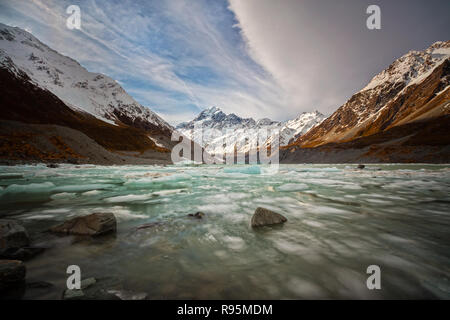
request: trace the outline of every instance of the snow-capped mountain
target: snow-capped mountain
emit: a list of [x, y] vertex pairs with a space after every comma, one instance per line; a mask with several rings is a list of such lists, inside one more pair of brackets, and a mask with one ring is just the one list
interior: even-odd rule
[[[313, 128], [318, 125], [326, 118], [323, 114], [318, 111], [312, 112], [304, 112], [297, 117], [291, 120], [281, 123], [279, 135], [279, 140], [280, 146], [284, 146], [289, 144], [292, 141], [303, 135]], [[268, 138], [268, 142], [272, 142], [272, 138]]]
[[233, 113], [229, 114], [226, 114], [217, 107], [211, 107], [211, 108], [203, 110], [199, 115], [190, 122], [185, 122], [180, 124], [175, 128], [180, 129], [184, 132], [186, 130], [194, 129], [194, 126], [200, 125], [204, 128], [213, 129], [217, 129], [219, 130], [233, 128], [248, 128], [256, 126], [256, 121], [251, 118], [242, 118], [238, 116]]
[[[235, 144], [238, 152], [246, 152], [252, 149], [257, 140], [259, 129], [265, 129], [267, 133], [268, 137], [265, 143], [272, 143], [275, 138], [279, 138], [279, 144], [283, 146], [288, 144], [290, 140], [303, 134], [313, 127], [321, 123], [325, 117], [318, 111], [300, 114], [297, 118], [283, 122], [275, 121], [265, 118], [256, 121], [252, 118], [242, 118], [232, 113], [227, 115], [219, 107], [212, 107], [202, 111], [198, 116], [191, 121], [180, 124], [175, 128], [184, 135], [205, 147], [208, 152], [216, 154], [222, 152], [224, 142], [226, 145], [225, 152], [233, 152]], [[202, 135], [195, 136], [194, 132], [194, 128], [202, 128]]]
[[41, 42], [31, 34], [17, 27], [11, 27], [0, 23], [0, 63], [3, 67], [10, 68], [12, 72], [24, 72], [34, 84], [53, 93], [72, 109], [89, 113], [102, 120], [114, 124], [124, 124], [144, 130], [150, 133], [170, 133], [173, 129], [170, 125], [149, 109], [141, 105], [128, 95], [122, 87], [113, 79], [103, 74], [89, 72], [76, 61], [57, 52]]
[[439, 117], [450, 113], [449, 103], [450, 97], [450, 41], [441, 41], [435, 43], [424, 51], [411, 51], [395, 61], [387, 68], [373, 78], [367, 86], [353, 96], [327, 119], [304, 135], [295, 140], [294, 145], [305, 147], [315, 147], [329, 143], [350, 141], [356, 138], [371, 135], [388, 130], [393, 127], [421, 120]]

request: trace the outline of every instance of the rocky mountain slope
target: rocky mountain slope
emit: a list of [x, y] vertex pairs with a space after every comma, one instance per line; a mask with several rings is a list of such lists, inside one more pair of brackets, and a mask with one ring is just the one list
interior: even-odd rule
[[[17, 27], [11, 27], [0, 23], [0, 63], [2, 67], [10, 68], [14, 72], [15, 68], [25, 73], [34, 84], [53, 93], [72, 109], [89, 113], [102, 120], [114, 124], [125, 124], [153, 133], [165, 133], [170, 132], [174, 129], [161, 118], [149, 109], [144, 107], [138, 103], [130, 96], [125, 91], [116, 81], [103, 74], [89, 72], [76, 61], [57, 52], [41, 42], [31, 34]], [[10, 66], [11, 61], [15, 67]]]
[[354, 139], [387, 130], [395, 126], [425, 119], [442, 116], [450, 112], [449, 103], [449, 91], [450, 77], [449, 73], [450, 41], [438, 42], [423, 51], [411, 51], [394, 62], [385, 70], [374, 77], [367, 86], [353, 96], [335, 112], [318, 126], [296, 140], [293, 145], [304, 147], [314, 147], [330, 143], [350, 141]]
[[[25, 149], [38, 149], [42, 146], [41, 160], [49, 160], [53, 151], [48, 148], [46, 143], [32, 146], [23, 145], [22, 155], [19, 141], [11, 127], [13, 123], [20, 122], [19, 127], [23, 130], [23, 123], [64, 126], [78, 131], [86, 135], [107, 151], [131, 153], [138, 156], [145, 154], [144, 158], [160, 158], [169, 159], [169, 152], [174, 143], [169, 140], [174, 129], [162, 119], [149, 109], [142, 106], [129, 96], [117, 82], [105, 75], [89, 72], [74, 60], [64, 56], [51, 49], [26, 31], [0, 24], [0, 104], [2, 108], [0, 120], [15, 121], [9, 124], [9, 130], [1, 131], [2, 136], [1, 157], [10, 159], [27, 157]], [[59, 152], [60, 161], [69, 158]], [[37, 132], [35, 128], [29, 132]], [[79, 159], [84, 158], [81, 153]]]
[[[275, 121], [265, 118], [256, 121], [252, 118], [242, 118], [234, 114], [225, 114], [220, 108], [212, 107], [202, 111], [198, 116], [191, 121], [179, 124], [176, 128], [184, 135], [202, 145], [211, 153], [220, 153], [223, 149], [224, 142], [228, 143], [224, 151], [228, 152], [233, 151], [236, 144], [238, 152], [246, 152], [252, 149], [251, 141], [257, 141], [257, 130], [262, 129], [268, 130], [269, 136], [265, 143], [272, 142], [276, 136], [279, 140], [280, 145], [287, 145], [289, 141], [305, 133], [310, 129], [322, 122], [325, 116], [317, 111], [309, 113], [302, 113], [297, 118], [283, 122]], [[203, 128], [203, 136], [194, 136], [194, 128]], [[279, 132], [279, 136], [269, 134]]]
[[[353, 96], [331, 116], [283, 149], [282, 161], [289, 162], [315, 161], [313, 154], [327, 154], [343, 152], [347, 154], [347, 161], [356, 162], [362, 160], [389, 162], [450, 162], [450, 156], [450, 121], [450, 41], [437, 42], [424, 51], [412, 51], [393, 62], [388, 68], [374, 77], [367, 86]], [[327, 162], [333, 162], [334, 157], [329, 157]]]

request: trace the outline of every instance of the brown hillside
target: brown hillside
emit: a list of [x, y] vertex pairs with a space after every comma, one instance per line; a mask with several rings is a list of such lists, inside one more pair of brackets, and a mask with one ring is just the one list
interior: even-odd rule
[[48, 91], [42, 89], [31, 83], [27, 75], [22, 73], [17, 77], [5, 69], [0, 69], [0, 106], [1, 108], [0, 119], [17, 121], [34, 124], [51, 124], [65, 126], [82, 132], [108, 150], [141, 151], [152, 149], [162, 152], [168, 152], [169, 150], [156, 146], [154, 142], [149, 139], [148, 135], [145, 131], [125, 125], [125, 124], [117, 126], [102, 121], [88, 114], [74, 111], [68, 107], [57, 97]]

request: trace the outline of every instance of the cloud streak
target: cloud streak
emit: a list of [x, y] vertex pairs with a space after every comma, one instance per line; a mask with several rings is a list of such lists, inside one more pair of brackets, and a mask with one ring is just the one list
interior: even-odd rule
[[[119, 81], [127, 91], [141, 103], [155, 111], [172, 123], [189, 120], [203, 108], [215, 105], [221, 107], [224, 111], [255, 118], [269, 117], [278, 120], [289, 119], [304, 111], [318, 110], [329, 114], [369, 81], [370, 77], [388, 65], [395, 58], [418, 45], [430, 44], [429, 35], [436, 30], [431, 27], [424, 31], [420, 41], [407, 42], [406, 31], [393, 32], [391, 26], [376, 34], [365, 31], [365, 1], [310, 1], [232, 0], [226, 1], [188, 0], [122, 1], [82, 0], [75, 3], [81, 7], [82, 30], [70, 30], [65, 27], [67, 16], [65, 10], [74, 1], [44, 0], [26, 0], [0, 1], [0, 21], [27, 29], [49, 46], [77, 60], [90, 71], [104, 73]], [[404, 42], [397, 46], [392, 45], [392, 34]], [[439, 22], [439, 14], [431, 9], [428, 14]], [[390, 5], [393, 13], [401, 9]], [[390, 16], [383, 11], [383, 16]]]

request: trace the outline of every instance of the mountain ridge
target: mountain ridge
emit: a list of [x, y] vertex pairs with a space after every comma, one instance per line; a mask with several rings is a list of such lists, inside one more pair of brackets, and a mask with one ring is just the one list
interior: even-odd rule
[[[387, 68], [374, 77], [367, 86], [353, 95], [350, 99], [319, 125], [295, 141], [292, 145], [303, 147], [315, 147], [329, 143], [349, 141], [358, 137], [373, 134], [380, 130], [388, 129], [398, 123], [405, 124], [406, 118], [411, 111], [416, 112], [437, 96], [444, 94], [445, 97], [448, 93], [450, 78], [447, 68], [443, 68], [443, 73], [435, 77], [429, 88], [420, 88], [428, 79], [439, 72], [439, 67], [443, 67], [449, 61], [450, 53], [450, 41], [441, 41], [435, 43], [424, 51], [411, 51], [395, 61]], [[413, 95], [415, 90], [426, 96], [414, 102], [410, 101], [407, 105], [402, 104], [409, 96]], [[435, 116], [443, 115], [448, 113], [447, 109], [437, 110], [442, 106], [438, 105], [435, 110]], [[395, 106], [394, 100], [403, 105]], [[408, 118], [408, 122], [414, 120]], [[401, 114], [396, 113], [401, 110]], [[400, 122], [401, 118], [405, 121]]]
[[0, 23], [0, 38], [1, 44], [0, 61], [5, 67], [5, 60], [9, 59], [21, 70], [27, 74], [33, 83], [42, 88], [48, 90], [60, 98], [69, 108], [85, 111], [106, 122], [117, 125], [124, 124], [139, 128], [149, 132], [169, 134], [174, 128], [152, 111], [136, 102], [115, 80], [103, 74], [90, 72], [75, 60], [59, 53], [42, 42], [31, 34], [17, 27], [11, 27]]
[[[232, 144], [226, 146], [225, 151], [233, 151], [235, 144], [241, 145], [236, 152], [245, 152], [250, 151], [251, 147], [249, 142], [242, 141], [246, 138], [257, 140], [254, 130], [263, 129], [275, 132], [275, 130], [279, 130], [279, 135], [269, 136], [265, 143], [273, 143], [275, 138], [279, 138], [279, 145], [287, 145], [290, 140], [305, 133], [311, 128], [319, 124], [326, 117], [318, 111], [310, 112], [303, 112], [297, 117], [293, 119], [285, 121], [275, 121], [268, 118], [263, 118], [256, 120], [252, 118], [242, 118], [233, 113], [227, 114], [223, 112], [220, 108], [214, 106], [203, 110], [192, 120], [188, 122], [183, 122], [176, 126], [176, 129], [189, 138], [206, 147], [209, 152], [218, 153], [223, 150], [223, 142], [226, 141]], [[205, 131], [202, 137], [194, 137], [194, 127], [205, 129], [213, 129], [219, 131], [223, 133], [213, 134]], [[202, 141], [197, 140], [201, 138]]]

